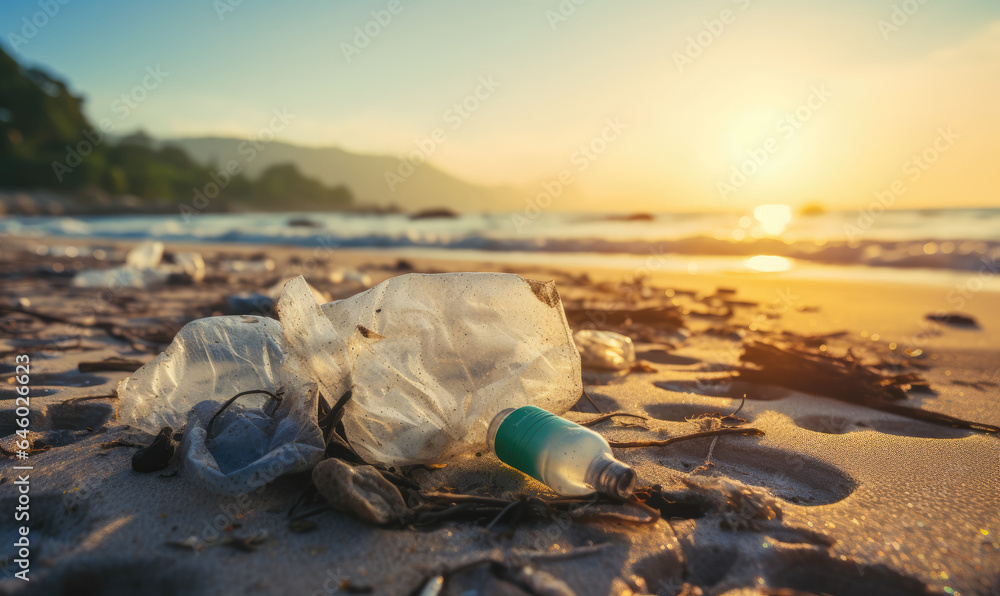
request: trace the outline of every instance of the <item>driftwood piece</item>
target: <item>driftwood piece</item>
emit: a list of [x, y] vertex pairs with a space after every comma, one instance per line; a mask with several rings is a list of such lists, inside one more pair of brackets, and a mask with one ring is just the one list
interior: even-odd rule
[[791, 348], [784, 348], [760, 342], [754, 342], [745, 346], [742, 361], [753, 366], [744, 366], [737, 369], [738, 376], [747, 382], [780, 386], [810, 394], [827, 397], [935, 424], [990, 433], [1000, 432], [1000, 427], [961, 419], [936, 412], [905, 406], [895, 402], [908, 399], [906, 391], [914, 386], [926, 386], [926, 380], [914, 373], [883, 375], [859, 362], [850, 352], [843, 357]]

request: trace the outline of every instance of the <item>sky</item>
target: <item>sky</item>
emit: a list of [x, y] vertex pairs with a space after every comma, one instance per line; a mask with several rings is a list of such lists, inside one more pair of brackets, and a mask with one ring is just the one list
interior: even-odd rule
[[744, 210], [760, 204], [821, 205], [831, 209], [870, 209], [876, 199], [895, 208], [1000, 206], [993, 166], [1000, 133], [1000, 3], [993, 0], [847, 0], [838, 3], [798, 0], [711, 0], [702, 2], [578, 0], [480, 2], [399, 0], [355, 2], [323, 0], [176, 0], [168, 3], [145, 0], [5, 0], [0, 6], [0, 45], [23, 64], [45, 67], [86, 98], [85, 111], [93, 121], [111, 117], [118, 133], [141, 128], [158, 137], [256, 135], [278, 109], [295, 116], [277, 138], [302, 145], [340, 147], [350, 151], [407, 156], [416, 151], [442, 170], [470, 182], [541, 190], [568, 170], [579, 199], [572, 209], [675, 211]]

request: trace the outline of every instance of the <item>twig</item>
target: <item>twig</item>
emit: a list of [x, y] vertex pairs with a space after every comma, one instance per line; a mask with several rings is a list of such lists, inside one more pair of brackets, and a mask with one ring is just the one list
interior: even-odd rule
[[731, 417], [735, 417], [743, 408], [745, 405], [747, 397], [746, 394], [744, 394], [739, 407], [733, 412], [727, 416], [725, 417], [727, 418]]
[[626, 417], [637, 418], [643, 420], [648, 420], [648, 417], [640, 415], [621, 412], [604, 414], [587, 421], [578, 423], [579, 425], [587, 427], [591, 426], [614, 417]]
[[114, 358], [102, 361], [87, 361], [78, 363], [78, 372], [84, 373], [112, 371], [134, 372], [146, 363], [140, 361]]
[[584, 388], [583, 392], [583, 396], [585, 397], [598, 413], [601, 413], [602, 411], [596, 404], [589, 395]]
[[421, 497], [428, 500], [432, 500], [459, 503], [473, 503], [498, 506], [505, 506], [511, 503], [509, 500], [485, 496], [437, 492], [436, 491], [419, 493]]
[[498, 523], [510, 510], [517, 506], [522, 504], [522, 501], [513, 501], [508, 505], [501, 510], [500, 513], [484, 528], [488, 531], [492, 529], [494, 525]]
[[63, 402], [63, 405], [77, 403], [77, 402], [94, 400], [101, 399], [118, 399], [118, 394], [107, 394], [103, 395], [88, 396], [70, 399]]
[[697, 432], [661, 440], [639, 441], [608, 441], [609, 445], [616, 448], [626, 448], [647, 447], [664, 446], [682, 441], [730, 434], [752, 436], [762, 436], [765, 434], [762, 430], [754, 428], [722, 428], [719, 429]]

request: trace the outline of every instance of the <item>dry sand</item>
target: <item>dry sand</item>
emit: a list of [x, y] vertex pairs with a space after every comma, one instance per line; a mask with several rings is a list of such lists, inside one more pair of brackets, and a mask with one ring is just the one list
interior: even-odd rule
[[[584, 372], [588, 391], [603, 412], [619, 410], [650, 416], [644, 429], [608, 420], [594, 429], [617, 441], [655, 439], [697, 431], [699, 425], [686, 419], [708, 412], [730, 412], [748, 395], [741, 415], [765, 437], [722, 436], [715, 444], [710, 466], [702, 469], [713, 439], [700, 439], [663, 447], [615, 450], [639, 472], [641, 485], [661, 485], [691, 501], [681, 516], [644, 524], [562, 517], [518, 524], [501, 534], [467, 521], [421, 530], [374, 527], [337, 512], [317, 514], [315, 530], [291, 532], [287, 512], [309, 480], [290, 476], [244, 498], [218, 497], [190, 484], [183, 475], [139, 474], [131, 469], [132, 448], [102, 449], [103, 442], [138, 437], [114, 421], [114, 399], [71, 400], [112, 393], [126, 372], [78, 373], [77, 363], [119, 357], [148, 361], [156, 349], [135, 349], [101, 331], [7, 316], [4, 331], [1, 436], [14, 432], [13, 358], [22, 352], [31, 355], [32, 428], [56, 446], [31, 454], [31, 582], [13, 579], [17, 459], [4, 458], [0, 488], [5, 593], [190, 593], [331, 594], [370, 586], [375, 594], [408, 594], [431, 576], [483, 557], [529, 560], [582, 594], [756, 594], [760, 593], [897, 594], [1000, 594], [1000, 442], [996, 436], [933, 425], [859, 406], [770, 386], [714, 381], [739, 361], [741, 339], [726, 333], [774, 340], [782, 330], [808, 335], [847, 331], [829, 342], [828, 350], [872, 357], [889, 354], [889, 342], [922, 349], [923, 374], [937, 395], [914, 392], [906, 405], [1000, 426], [1000, 311], [996, 294], [973, 293], [962, 309], [980, 320], [981, 330], [941, 327], [921, 338], [926, 313], [949, 309], [947, 287], [787, 280], [764, 274], [722, 278], [611, 270], [561, 271], [483, 263], [408, 259], [415, 271], [510, 270], [535, 279], [556, 279], [566, 303], [587, 298], [605, 313], [632, 306], [629, 296], [644, 296], [639, 305], [679, 303], [699, 313], [719, 286], [738, 290], [724, 298], [758, 303], [735, 307], [731, 317], [685, 315], [690, 334], [639, 343], [639, 353], [655, 371], [618, 374]], [[298, 272], [335, 298], [358, 292], [361, 286], [325, 282], [325, 271], [336, 266], [363, 267], [377, 282], [396, 273], [397, 255], [281, 248], [266, 249], [279, 265], [274, 273], [227, 277], [214, 273], [201, 285], [109, 292], [72, 288], [60, 271], [94, 264], [92, 259], [37, 257], [38, 239], [4, 238], [0, 259], [3, 302], [26, 297], [32, 310], [80, 320], [97, 308], [96, 318], [162, 334], [191, 319], [224, 311], [224, 297], [236, 289], [258, 289]], [[414, 472], [421, 487], [505, 495], [544, 493], [543, 488], [485, 454], [460, 458], [443, 469]], [[450, 575], [442, 594], [529, 594], [480, 565]], [[752, 496], [714, 509], [710, 502], [730, 480], [747, 486]], [[261, 247], [198, 246], [209, 262], [261, 252]], [[752, 519], [771, 498], [782, 519]], [[218, 544], [226, 537], [258, 543], [251, 552]], [[594, 415], [583, 400], [567, 417], [582, 421]], [[618, 284], [638, 273], [649, 275], [640, 286]], [[38, 348], [39, 340], [59, 338], [57, 350]], [[170, 545], [185, 541], [207, 547], [196, 551]]]

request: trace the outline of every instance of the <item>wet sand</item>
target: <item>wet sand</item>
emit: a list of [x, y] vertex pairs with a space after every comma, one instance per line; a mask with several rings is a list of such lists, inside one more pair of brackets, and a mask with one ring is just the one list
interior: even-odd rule
[[[900, 405], [1000, 426], [1000, 318], [996, 293], [980, 292], [964, 297], [961, 311], [978, 319], [978, 329], [931, 324], [925, 314], [955, 309], [953, 287], [788, 280], [773, 275], [709, 276], [660, 274], [653, 265], [636, 271], [566, 269], [410, 258], [404, 253], [197, 245], [167, 247], [168, 251], [199, 250], [209, 267], [205, 281], [146, 290], [73, 288], [68, 273], [78, 268], [119, 265], [129, 244], [93, 240], [105, 258], [40, 255], [37, 247], [67, 245], [64, 240], [8, 238], [0, 250], [3, 371], [1, 437], [15, 432], [14, 358], [21, 353], [31, 358], [31, 427], [38, 451], [31, 453], [31, 583], [11, 578], [18, 569], [8, 545], [0, 590], [11, 593], [72, 593], [82, 582], [112, 593], [205, 593], [342, 593], [369, 588], [376, 594], [407, 594], [438, 573], [447, 577], [443, 593], [532, 593], [476, 561], [504, 560], [514, 570], [529, 562], [581, 594], [748, 594], [769, 593], [888, 594], [939, 593], [988, 594], [1000, 592], [1000, 442], [995, 434], [937, 425], [780, 385], [730, 377], [751, 341], [840, 356], [850, 353], [867, 369], [921, 376], [930, 391], [909, 390]], [[246, 497], [228, 499], [205, 492], [179, 474], [138, 474], [130, 468], [134, 447], [102, 448], [115, 440], [149, 441], [116, 421], [113, 393], [126, 371], [79, 372], [79, 365], [118, 358], [145, 363], [158, 353], [185, 321], [227, 312], [226, 297], [237, 291], [263, 291], [299, 273], [334, 300], [365, 289], [358, 281], [331, 282], [328, 272], [341, 267], [367, 272], [373, 283], [408, 272], [500, 270], [556, 282], [573, 327], [613, 328], [633, 336], [643, 368], [624, 374], [584, 371], [586, 390], [602, 412], [623, 411], [647, 416], [640, 427], [625, 419], [603, 421], [593, 428], [614, 442], [655, 440], [704, 430], [708, 413], [730, 414], [748, 397], [738, 416], [765, 435], [697, 439], [661, 447], [616, 449], [616, 455], [637, 469], [642, 487], [656, 487], [675, 502], [661, 505], [658, 520], [610, 507], [602, 514], [580, 510], [486, 529], [488, 521], [451, 521], [418, 529], [373, 526], [332, 510], [308, 518], [316, 527], [290, 525], [289, 509], [308, 484], [308, 477], [285, 477]], [[548, 494], [544, 488], [484, 454], [459, 458], [444, 468], [408, 471], [421, 489], [503, 497]], [[0, 488], [3, 542], [16, 541], [16, 458], [5, 457]], [[273, 258], [273, 271], [226, 274], [225, 261]], [[596, 416], [592, 405], [583, 399], [567, 417], [581, 422]], [[51, 320], [9, 311], [11, 307], [49, 315]]]

